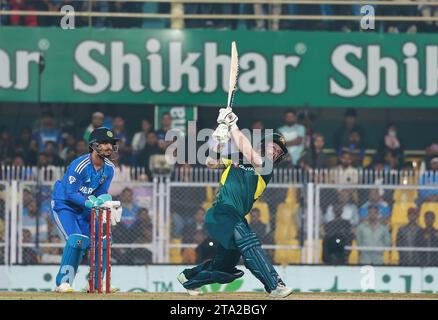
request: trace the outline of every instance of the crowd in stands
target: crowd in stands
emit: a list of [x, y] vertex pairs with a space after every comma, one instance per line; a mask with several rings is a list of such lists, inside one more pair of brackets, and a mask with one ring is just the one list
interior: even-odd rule
[[[311, 15], [322, 16], [316, 20], [262, 19], [252, 19], [241, 21], [234, 19], [186, 19], [185, 28], [209, 28], [230, 29], [243, 28], [259, 30], [316, 30], [357, 31], [360, 27], [359, 19], [355, 21], [348, 20], [338, 21], [324, 19], [324, 16], [336, 15], [345, 16], [361, 16], [361, 5], [331, 4], [274, 4], [202, 3], [185, 3], [181, 9], [187, 14], [233, 14], [280, 15]], [[112, 13], [122, 12], [133, 13], [161, 13], [168, 14], [172, 11], [169, 3], [150, 3], [127, 1], [107, 1], [43, 0], [39, 1], [29, 0], [0, 0], [0, 9], [13, 10], [23, 10], [60, 11], [64, 5], [70, 5], [77, 11], [93, 11], [103, 13], [107, 12]], [[161, 24], [148, 24], [152, 19], [147, 20], [139, 18], [109, 17], [94, 17], [90, 20], [87, 16], [76, 19], [76, 27], [86, 26], [122, 28], [155, 26], [162, 27], [170, 26], [168, 19], [163, 19]], [[375, 6], [375, 16], [404, 16], [433, 17], [438, 15], [438, 6], [418, 4], [413, 1], [411, 5], [381, 5]], [[438, 28], [438, 22], [434, 21], [426, 22], [404, 21], [378, 21], [376, 28], [381, 31], [397, 33], [436, 32]], [[0, 24], [8, 25], [43, 26], [50, 26], [59, 25], [60, 17], [54, 16], [26, 16], [13, 15], [9, 16], [0, 16]]]
[[[171, 128], [172, 119], [169, 113], [164, 113], [160, 120], [159, 128], [154, 128], [151, 119], [140, 119], [137, 124], [130, 124], [130, 128], [137, 128], [137, 132], [130, 134], [126, 129], [125, 119], [120, 115], [109, 116], [97, 111], [92, 114], [89, 125], [82, 129], [60, 126], [50, 108], [44, 108], [39, 119], [32, 125], [21, 128], [19, 134], [13, 135], [11, 127], [3, 126], [0, 130], [0, 165], [21, 166], [66, 166], [75, 158], [89, 151], [88, 141], [90, 133], [97, 127], [104, 126], [112, 129], [119, 140], [118, 145], [118, 158], [114, 160], [117, 168], [123, 171], [123, 166], [144, 167], [147, 173], [146, 179], [150, 179], [149, 160], [152, 155], [165, 153], [166, 149], [171, 143], [165, 139], [167, 133]], [[335, 168], [344, 173], [343, 177], [349, 177], [350, 183], [355, 181], [355, 169], [374, 169], [378, 171], [403, 170], [414, 169], [414, 164], [405, 158], [404, 145], [395, 123], [389, 123], [378, 144], [370, 145], [366, 143], [366, 131], [359, 123], [357, 110], [348, 108], [344, 114], [344, 122], [334, 132], [332, 137], [325, 137], [315, 126], [313, 113], [299, 112], [291, 109], [284, 111], [283, 124], [273, 129], [284, 136], [289, 152], [282, 166], [292, 168], [301, 168], [305, 170]], [[425, 151], [425, 156], [420, 165], [421, 171], [433, 170], [438, 160], [438, 143], [433, 141]], [[265, 123], [261, 120], [255, 119], [250, 129], [264, 133]], [[333, 152], [329, 153], [326, 144], [326, 139], [332, 139]], [[374, 155], [366, 155], [366, 149], [375, 149]], [[235, 146], [231, 146], [229, 152], [236, 151]], [[428, 183], [424, 178], [421, 183]], [[0, 180], [4, 178], [0, 172]], [[345, 181], [334, 181], [340, 183]]]
[[[152, 242], [153, 225], [149, 210], [152, 196], [150, 188], [130, 184], [131, 180], [126, 174], [128, 166], [143, 166], [145, 174], [139, 181], [150, 181], [153, 175], [149, 170], [149, 160], [152, 155], [164, 154], [169, 142], [165, 141], [166, 132], [171, 129], [172, 120], [169, 113], [164, 113], [160, 120], [160, 129], [155, 128], [151, 119], [139, 119], [136, 133], [131, 135], [126, 131], [124, 118], [117, 115], [111, 117], [100, 112], [93, 112], [88, 126], [73, 131], [60, 127], [50, 109], [45, 109], [32, 126], [21, 128], [20, 133], [14, 137], [10, 128], [4, 127], [0, 133], [0, 165], [25, 166], [66, 166], [76, 157], [89, 152], [88, 141], [90, 133], [97, 127], [106, 126], [112, 128], [119, 141], [119, 157], [116, 161], [116, 176], [109, 192], [123, 204], [122, 222], [114, 230], [115, 242], [148, 244]], [[322, 261], [326, 263], [345, 263], [349, 258], [345, 250], [340, 250], [340, 244], [347, 245], [386, 247], [393, 245], [416, 247], [438, 247], [437, 218], [438, 193], [436, 189], [414, 191], [392, 190], [388, 191], [375, 190], [333, 189], [321, 194], [321, 237], [324, 241]], [[329, 138], [319, 133], [311, 113], [286, 110], [283, 116], [283, 122], [277, 129], [285, 138], [290, 153], [282, 165], [289, 168], [316, 169], [335, 168], [343, 172], [334, 183], [345, 184], [358, 183], [357, 168], [368, 168], [386, 171], [394, 169], [413, 169], [412, 163], [405, 161], [404, 143], [399, 137], [396, 123], [389, 123], [379, 144], [374, 146], [376, 152], [371, 159], [365, 160], [366, 131], [359, 123], [357, 110], [349, 109], [345, 111], [343, 124]], [[199, 247], [180, 250], [177, 262], [195, 263], [213, 253], [215, 244], [203, 230], [202, 219], [212, 200], [214, 192], [207, 194], [198, 187], [185, 187], [173, 193], [171, 205], [172, 215], [172, 237], [183, 243], [196, 243]], [[269, 191], [265, 198], [257, 201], [251, 216], [250, 224], [265, 244], [297, 244], [304, 238], [303, 207], [298, 196]], [[60, 238], [50, 217], [50, 186], [42, 186], [37, 190], [31, 187], [23, 189], [23, 243], [60, 243]], [[152, 263], [151, 250], [143, 248], [119, 248], [114, 251], [114, 260], [122, 263]], [[58, 260], [59, 248], [42, 248], [24, 247], [23, 263], [49, 263]], [[419, 253], [399, 252], [400, 264], [420, 263], [427, 265], [438, 265], [437, 254], [433, 252]], [[422, 170], [438, 171], [438, 143], [433, 143], [428, 147], [421, 166]], [[361, 252], [358, 263], [382, 264], [384, 260], [383, 252]], [[412, 183], [423, 185], [438, 185], [438, 175], [425, 173], [418, 175]], [[333, 162], [333, 156], [326, 153], [325, 139], [332, 139], [337, 160]], [[265, 130], [264, 121], [254, 119], [252, 129]], [[277, 263], [285, 262], [276, 250], [270, 250], [270, 254]], [[283, 239], [278, 232], [287, 227], [287, 239]], [[4, 210], [0, 210], [0, 232], [4, 221]], [[4, 197], [3, 193], [0, 206], [4, 209]], [[279, 224], [286, 215], [285, 223]]]

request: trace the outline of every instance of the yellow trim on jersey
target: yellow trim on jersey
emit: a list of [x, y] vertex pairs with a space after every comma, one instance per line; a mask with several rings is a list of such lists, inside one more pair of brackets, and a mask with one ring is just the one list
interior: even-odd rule
[[232, 160], [231, 159], [221, 158], [222, 161], [227, 167], [222, 174], [221, 177], [220, 183], [223, 185], [225, 184], [227, 178], [232, 164]]
[[258, 199], [261, 195], [265, 189], [266, 187], [266, 183], [260, 174], [259, 176], [258, 174], [258, 180], [256, 190], [254, 196], [254, 200]]

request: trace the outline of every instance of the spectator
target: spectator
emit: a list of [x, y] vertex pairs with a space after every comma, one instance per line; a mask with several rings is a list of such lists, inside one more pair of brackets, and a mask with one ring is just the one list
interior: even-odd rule
[[[120, 0], [115, 1], [111, 1], [109, 7], [110, 12], [121, 13], [119, 12], [128, 13], [143, 13], [143, 7], [141, 2], [136, 2]], [[143, 21], [141, 18], [132, 18], [128, 19], [123, 17], [111, 17], [110, 20], [111, 26], [114, 28], [141, 28]]]
[[323, 150], [325, 143], [325, 137], [321, 134], [315, 133], [312, 137], [311, 144], [309, 149], [305, 151], [304, 155], [301, 159], [300, 163], [302, 168], [306, 170], [315, 169], [325, 169], [329, 167], [329, 159], [327, 155]]
[[[45, 12], [51, 11], [55, 11], [54, 8], [53, 3], [52, 5], [53, 0], [43, 0], [39, 1], [35, 1], [35, 9], [39, 11], [47, 11]], [[37, 20], [39, 26], [52, 26], [57, 24], [57, 21], [55, 17], [47, 16], [38, 16]]]
[[353, 131], [358, 131], [363, 144], [365, 141], [365, 137], [364, 132], [361, 127], [357, 123], [357, 113], [355, 109], [348, 109], [344, 114], [344, 122], [342, 126], [335, 132], [334, 139], [334, 146], [337, 151], [343, 146], [349, 144], [350, 138], [350, 133]]
[[66, 162], [68, 155], [72, 150], [76, 155], [75, 151], [76, 145], [76, 140], [73, 134], [69, 133], [66, 133], [64, 141], [64, 144], [60, 157], [64, 162]]
[[80, 140], [76, 142], [76, 155], [78, 156], [83, 155], [89, 152], [89, 148], [87, 144], [84, 140]]
[[[0, 0], [0, 10], [10, 10], [10, 7], [9, 0]], [[9, 16], [5, 15], [1, 15], [0, 18], [0, 25], [9, 25]]]
[[[435, 213], [431, 211], [426, 211], [424, 218], [425, 224], [425, 228], [421, 230], [419, 240], [419, 247], [431, 248], [438, 249], [438, 230], [434, 228], [434, 225], [436, 217]], [[420, 252], [419, 255], [420, 256], [419, 263], [422, 266], [438, 266], [438, 252]]]
[[399, 163], [396, 157], [394, 157], [393, 152], [389, 150], [387, 150], [384, 155], [384, 169], [387, 171], [394, 170], [398, 170], [399, 168]]
[[119, 116], [115, 116], [113, 120], [113, 129], [115, 137], [119, 139], [118, 144], [119, 162], [123, 164], [129, 165], [131, 164], [130, 157], [132, 153], [132, 150], [129, 137], [125, 130], [125, 122], [123, 118]]
[[140, 208], [138, 215], [138, 219], [134, 222], [129, 232], [126, 236], [132, 236], [132, 242], [137, 243], [152, 243], [152, 236], [153, 226], [152, 221], [147, 208]]
[[38, 150], [34, 144], [35, 148], [31, 148], [32, 135], [31, 130], [29, 127], [25, 127], [20, 130], [20, 132], [18, 140], [15, 145], [15, 153], [17, 154], [21, 154], [24, 158], [25, 163], [28, 165], [35, 165], [37, 161]]
[[33, 196], [31, 200], [27, 205], [23, 207], [22, 224], [23, 227], [31, 232], [32, 236], [33, 237], [29, 238], [30, 242], [36, 242], [38, 236], [38, 242], [43, 242], [48, 240], [50, 225], [49, 227], [50, 221], [49, 223], [50, 217], [46, 211], [44, 214], [40, 212], [36, 199]]
[[[23, 247], [22, 250], [22, 260], [23, 264], [36, 264], [39, 262], [39, 258], [37, 252], [34, 248], [30, 247]], [[23, 229], [22, 232], [22, 242], [28, 244], [34, 242], [33, 237], [31, 231], [27, 229]]]
[[14, 143], [9, 130], [8, 128], [2, 128], [0, 131], [0, 163], [4, 165], [6, 164], [10, 164], [14, 155]]
[[335, 202], [331, 204], [327, 207], [324, 219], [327, 224], [335, 219], [335, 214], [334, 210], [338, 206], [341, 211], [341, 218], [347, 221], [355, 228], [359, 223], [359, 217], [358, 208], [352, 199], [352, 194], [346, 189], [341, 189], [337, 194], [337, 198]]
[[169, 112], [166, 112], [162, 114], [160, 124], [161, 122], [161, 126], [162, 127], [155, 131], [158, 139], [158, 145], [160, 149], [162, 154], [164, 154], [167, 148], [172, 142], [170, 141], [165, 141], [165, 138], [168, 131], [171, 130], [172, 120], [171, 116]]
[[347, 151], [342, 151], [339, 157], [339, 164], [333, 169], [335, 169], [332, 173], [332, 183], [339, 184], [357, 184], [359, 181], [359, 177], [357, 169], [352, 166], [352, 159], [351, 154]]
[[304, 145], [305, 149], [309, 149], [311, 146], [313, 137], [316, 132], [314, 128], [316, 119], [316, 115], [312, 112], [307, 110], [304, 110], [299, 112], [298, 117], [298, 122], [304, 126], [305, 128], [305, 141]]
[[204, 232], [204, 221], [205, 211], [204, 209], [200, 207], [196, 212], [195, 217], [195, 221], [186, 220], [184, 225], [182, 234], [184, 243], [200, 243], [198, 242], [194, 242], [194, 236], [195, 232], [200, 230]]
[[121, 220], [121, 224], [122, 224], [129, 229], [133, 226], [134, 222], [138, 219], [138, 215], [140, 211], [140, 207], [137, 206], [133, 201], [133, 193], [131, 189], [129, 188], [124, 188], [120, 196], [121, 205], [123, 209], [122, 214]]
[[[38, 26], [38, 20], [37, 16], [31, 15], [11, 15], [9, 21], [11, 26]], [[10, 9], [16, 11], [34, 11], [37, 9], [34, 1], [28, 0], [10, 0]]]
[[162, 152], [158, 145], [158, 141], [157, 136], [155, 132], [152, 131], [147, 134], [147, 138], [146, 143], [144, 147], [140, 152], [138, 156], [138, 165], [146, 168], [146, 171], [149, 177], [150, 179], [152, 175], [149, 169], [149, 165], [150, 157], [153, 155], [157, 154], [161, 154]]
[[113, 162], [115, 167], [114, 177], [110, 186], [109, 191], [109, 195], [110, 193], [113, 197], [115, 196], [119, 196], [122, 192], [124, 190], [124, 186], [125, 186], [131, 182], [131, 169], [129, 166], [122, 164], [117, 160], [119, 159], [115, 159]]
[[329, 222], [325, 225], [324, 232], [325, 234], [323, 240], [323, 259], [324, 263], [331, 264], [346, 264], [348, 255], [344, 247], [347, 246], [351, 246], [353, 238], [353, 234], [352, 225], [349, 220], [343, 219], [343, 206], [336, 204], [333, 209], [334, 215], [334, 219]]
[[282, 134], [285, 138], [286, 142], [293, 166], [297, 165], [300, 158], [304, 149], [305, 129], [303, 125], [297, 123], [297, 116], [295, 111], [289, 110], [284, 113], [284, 124], [282, 127], [278, 128], [278, 132]]
[[62, 244], [61, 243], [61, 238], [57, 235], [51, 235], [46, 243], [47, 244], [53, 244], [54, 246], [52, 247], [46, 247], [42, 249], [42, 253], [40, 258], [40, 262], [43, 263], [55, 264], [59, 264], [61, 261], [63, 250], [62, 252], [62, 247], [57, 247], [56, 245]]
[[[96, 12], [102, 13], [106, 13], [109, 12], [110, 8], [108, 1], [102, 0], [90, 0], [89, 2], [87, 1], [83, 3], [82, 10], [84, 11], [88, 11], [91, 4], [91, 11]], [[93, 17], [91, 21], [93, 27], [102, 28], [106, 27], [108, 25], [107, 18], [108, 17]], [[88, 17], [84, 17], [82, 20], [82, 24], [84, 25], [88, 25]], [[133, 21], [137, 20], [139, 20], [134, 18]], [[126, 19], [129, 20], [131, 19]]]
[[[398, 247], [416, 247], [420, 245], [421, 239], [421, 229], [418, 223], [419, 213], [417, 209], [412, 207], [408, 209], [408, 224], [400, 228], [397, 234], [396, 245]], [[415, 265], [419, 263], [419, 259], [418, 252], [414, 251], [399, 251], [400, 265], [407, 266], [411, 266]]]
[[251, 131], [256, 130], [260, 130], [260, 133], [263, 134], [265, 130], [265, 126], [263, 121], [258, 119], [253, 122], [251, 127]]
[[[19, 180], [22, 179], [26, 180], [30, 180], [34, 178], [34, 176], [32, 173], [32, 169], [28, 167], [25, 167], [25, 163], [22, 155], [18, 154], [14, 157], [12, 164], [15, 168], [16, 169], [11, 172], [10, 173], [10, 178]], [[15, 175], [11, 174], [15, 173]]]
[[355, 167], [362, 167], [364, 156], [365, 158], [365, 148], [361, 140], [360, 132], [356, 130], [352, 130], [349, 135], [349, 139], [348, 143], [343, 145], [338, 151], [338, 155], [342, 153], [342, 151], [347, 151], [351, 154], [352, 158], [352, 165]]
[[134, 134], [132, 141], [132, 149], [135, 156], [137, 154], [145, 147], [147, 139], [147, 134], [152, 131], [152, 126], [148, 119], [143, 119], [142, 122], [142, 130]]
[[391, 213], [389, 205], [384, 201], [382, 200], [378, 189], [374, 189], [369, 191], [369, 200], [360, 207], [359, 215], [361, 220], [363, 220], [367, 218], [369, 213], [369, 209], [373, 207], [377, 208], [379, 220], [380, 218], [383, 223], [387, 222], [389, 218]]
[[[289, 4], [289, 14], [296, 15], [319, 15], [323, 14], [322, 9], [322, 5], [317, 4], [313, 4], [312, 5], [310, 1], [309, 4]], [[327, 30], [328, 27], [326, 22], [322, 21], [309, 20], [305, 20], [295, 19], [291, 24], [293, 30], [304, 30], [308, 31], [319, 30]]]
[[[438, 7], [433, 5], [420, 5], [419, 8], [419, 12], [422, 17], [434, 17], [438, 16]], [[438, 30], [438, 22], [434, 21], [427, 21], [422, 24], [420, 24], [419, 28], [421, 32], [437, 32]]]
[[[128, 227], [124, 224], [118, 224], [113, 231], [113, 236], [115, 241], [123, 243], [148, 244], [152, 242], [153, 236], [153, 227], [149, 213], [146, 208], [139, 209], [138, 217], [130, 227]], [[133, 249], [123, 248], [114, 248], [114, 258], [118, 264], [150, 264], [153, 262], [152, 257], [152, 252], [147, 248], [137, 248]]]
[[[343, 16], [354, 16], [353, 10], [353, 6], [351, 4], [343, 5], [332, 4], [330, 7], [332, 15]], [[356, 29], [357, 31], [357, 24], [354, 24], [354, 22], [350, 21], [335, 20], [332, 26], [334, 31], [350, 32], [355, 30]]]
[[426, 148], [425, 151], [426, 155], [424, 159], [421, 163], [420, 168], [420, 172], [431, 170], [431, 160], [436, 157], [438, 157], [438, 141], [436, 141]]
[[[419, 15], [418, 6], [413, 1], [412, 5], [399, 5], [389, 6], [385, 5], [381, 6], [377, 6], [376, 15], [381, 15], [389, 17], [396, 16], [414, 17]], [[417, 33], [417, 23], [410, 21], [383, 21], [385, 22], [378, 23], [378, 27], [385, 32], [392, 33]]]
[[64, 164], [63, 160], [59, 157], [56, 151], [57, 146], [56, 145], [53, 141], [47, 141], [45, 144], [45, 153], [47, 157], [48, 163], [48, 165], [59, 166], [63, 166]]
[[378, 148], [378, 155], [380, 160], [384, 159], [386, 151], [390, 151], [395, 158], [398, 164], [403, 163], [403, 156], [404, 148], [402, 142], [397, 134], [398, 132], [395, 123], [389, 123], [386, 129], [386, 133], [379, 143]]
[[84, 132], [83, 139], [84, 139], [86, 143], [88, 143], [90, 134], [94, 131], [94, 129], [98, 128], [103, 126], [104, 118], [104, 114], [101, 112], [94, 112], [92, 115], [91, 122]]
[[46, 113], [42, 115], [40, 128], [33, 133], [32, 138], [36, 143], [38, 147], [39, 152], [45, 151], [46, 142], [51, 141], [55, 143], [56, 147], [56, 152], [58, 155], [61, 154], [62, 148], [62, 143], [61, 132], [56, 126], [55, 119], [51, 113]]
[[[391, 245], [390, 233], [387, 226], [379, 221], [379, 208], [375, 206], [370, 206], [368, 209], [368, 218], [359, 224], [357, 232], [357, 245], [360, 247], [387, 247]], [[361, 250], [359, 256], [359, 263], [363, 265], [383, 265], [383, 250]]]
[[[186, 14], [230, 14], [233, 7], [229, 4], [217, 3], [209, 2], [211, 3], [187, 3], [184, 8]], [[231, 23], [224, 19], [186, 19], [185, 24], [186, 28], [231, 28]]]
[[[421, 175], [419, 183], [420, 186], [430, 186], [428, 187], [434, 186], [434, 187], [438, 185], [438, 157], [435, 157], [430, 160], [430, 168], [432, 171], [425, 172]], [[438, 188], [435, 188], [431, 190], [420, 189], [419, 194], [418, 201], [420, 205], [424, 202], [438, 202]]]

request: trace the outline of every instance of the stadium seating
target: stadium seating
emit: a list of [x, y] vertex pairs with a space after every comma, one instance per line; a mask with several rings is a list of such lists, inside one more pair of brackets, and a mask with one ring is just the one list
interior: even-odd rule
[[[170, 263], [181, 264], [183, 260], [181, 252], [181, 248], [171, 248], [169, 251], [169, 257]], [[170, 243], [173, 244], [180, 244], [182, 243], [182, 239], [178, 238], [173, 238], [175, 239], [171, 239]]]
[[277, 206], [275, 224], [275, 228], [274, 239], [277, 244], [290, 241], [296, 239], [298, 234], [296, 223], [296, 213], [299, 206], [296, 197], [296, 188], [289, 188], [286, 197], [284, 201]]
[[201, 206], [206, 212], [210, 207], [211, 209], [212, 203], [213, 203], [216, 191], [215, 188], [211, 187], [212, 186], [207, 186], [206, 189], [206, 199], [202, 202]]
[[[274, 262], [277, 264], [285, 265], [290, 264], [297, 264], [301, 263], [301, 249], [276, 249], [274, 252]], [[292, 239], [294, 240], [283, 240], [279, 242], [276, 242], [277, 245], [285, 245], [298, 246], [299, 244], [298, 240]]]
[[354, 240], [353, 239], [352, 246], [353, 248], [350, 253], [348, 259], [348, 264], [358, 264], [359, 260], [359, 251], [354, 248], [357, 247], [357, 242]]

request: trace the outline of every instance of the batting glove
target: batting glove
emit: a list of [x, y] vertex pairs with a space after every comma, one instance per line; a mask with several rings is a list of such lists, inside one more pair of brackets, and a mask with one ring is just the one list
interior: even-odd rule
[[227, 125], [230, 130], [231, 131], [232, 131], [238, 128], [237, 125], [238, 118], [237, 115], [230, 110], [226, 108], [221, 108], [219, 111], [219, 115], [217, 119], [217, 123], [221, 124], [223, 123]]
[[223, 145], [223, 144], [227, 143], [230, 137], [229, 134], [229, 129], [226, 123], [220, 123], [213, 133], [212, 136], [213, 140], [219, 144]]

